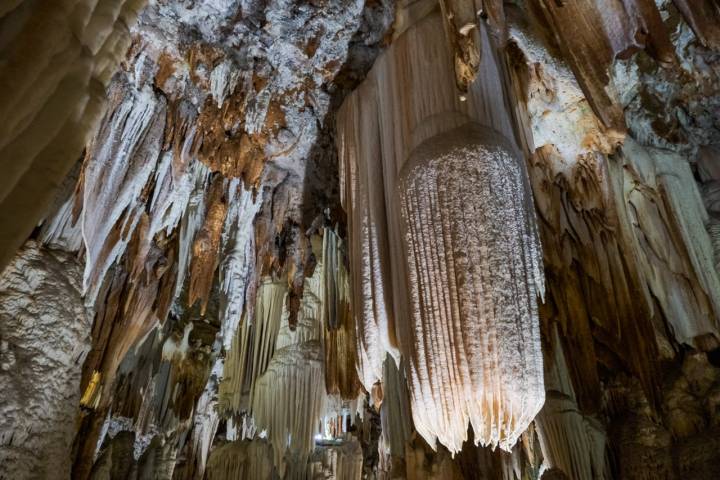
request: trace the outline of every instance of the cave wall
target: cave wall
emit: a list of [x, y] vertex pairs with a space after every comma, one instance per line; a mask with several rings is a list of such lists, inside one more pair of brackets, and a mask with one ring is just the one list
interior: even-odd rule
[[[265, 277], [278, 284], [277, 312], [283, 314], [285, 328], [301, 327], [303, 320], [329, 326], [315, 329], [312, 359], [305, 359], [304, 350], [289, 353], [287, 370], [304, 379], [304, 366], [313, 366], [315, 373], [305, 383], [325, 378], [320, 336], [336, 342], [337, 358], [347, 357], [355, 327], [334, 313], [347, 309], [345, 277], [335, 268], [325, 276], [322, 261], [324, 253], [342, 263], [342, 252], [332, 246], [313, 249], [310, 237], [327, 229], [329, 236], [340, 215], [331, 200], [338, 195], [332, 181], [333, 145], [328, 141], [333, 125], [325, 118], [363, 69], [368, 68], [393, 12], [381, 2], [365, 9], [363, 2], [309, 5], [292, 2], [255, 2], [219, 1], [195, 5], [187, 2], [154, 2], [145, 9], [119, 49], [122, 68], [108, 67], [110, 86], [97, 89], [108, 106], [89, 141], [82, 140], [73, 160], [86, 150], [55, 197], [50, 194], [44, 222], [32, 235], [41, 250], [62, 250], [76, 259], [82, 272], [81, 300], [92, 318], [89, 355], [78, 360], [82, 367], [81, 380], [65, 375], [80, 408], [78, 419], [71, 412], [75, 440], [62, 462], [73, 464], [72, 478], [201, 478], [219, 427], [223, 441], [244, 436], [233, 431], [232, 422], [247, 423], [251, 438], [256, 429], [246, 410], [218, 416], [217, 393], [224, 379], [224, 365], [240, 325], [255, 325], [256, 291]], [[324, 405], [314, 405], [304, 419], [301, 472], [323, 416], [330, 418], [342, 404], [325, 400], [325, 389], [317, 390]], [[341, 380], [345, 398], [354, 401], [359, 389], [351, 354], [327, 381]], [[334, 471], [341, 450], [326, 458], [319, 454], [316, 471]], [[307, 306], [318, 289], [333, 291], [338, 300]], [[288, 386], [288, 407], [303, 395], [302, 384]], [[276, 422], [271, 406], [258, 414], [263, 423]], [[314, 292], [301, 293], [316, 269]], [[41, 18], [38, 5], [27, 4], [23, 11]], [[264, 395], [274, 398], [274, 381], [267, 379]], [[24, 302], [43, 297], [41, 292], [27, 291]], [[63, 174], [42, 179], [61, 183]], [[283, 449], [277, 445], [275, 458], [284, 458]], [[87, 14], [80, 3], [72, 8]], [[7, 25], [24, 25], [13, 18]], [[289, 424], [292, 433], [302, 429]]]
[[0, 461], [3, 478], [68, 478], [70, 474], [72, 445], [75, 434], [80, 397], [78, 386], [83, 362], [90, 349], [91, 316], [84, 306], [81, 295], [81, 265], [74, 256], [66, 252], [42, 248], [37, 242], [28, 241], [0, 276], [0, 346], [2, 358], [0, 381], [3, 398], [0, 407], [2, 414], [0, 444]]
[[0, 213], [0, 266], [5, 266], [45, 214], [56, 190], [79, 157], [104, 109], [105, 103], [105, 89], [130, 43], [130, 28], [146, 0], [104, 0], [100, 1], [68, 0], [45, 2], [34, 0], [9, 0], [0, 7], [0, 28], [3, 33], [0, 42], [0, 50], [3, 61], [0, 67], [0, 85], [3, 123], [0, 147], [4, 174], [0, 187], [2, 191]]

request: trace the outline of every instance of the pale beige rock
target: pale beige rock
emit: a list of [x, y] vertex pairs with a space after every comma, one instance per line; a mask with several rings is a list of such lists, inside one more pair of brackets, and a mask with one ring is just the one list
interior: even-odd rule
[[132, 25], [145, 0], [61, 0], [46, 2], [16, 0], [5, 4], [0, 10], [0, 28], [4, 33], [0, 45], [0, 115], [4, 120], [0, 130], [0, 166], [4, 172], [0, 186], [0, 267], [4, 266], [41, 218], [52, 199], [54, 191], [79, 157], [102, 113], [105, 101], [105, 88], [130, 42], [128, 26]]

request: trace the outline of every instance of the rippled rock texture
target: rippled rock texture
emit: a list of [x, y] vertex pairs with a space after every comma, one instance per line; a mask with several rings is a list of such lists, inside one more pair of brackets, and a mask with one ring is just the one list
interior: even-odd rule
[[82, 303], [81, 270], [78, 260], [66, 252], [42, 248], [38, 243], [31, 241], [26, 243], [0, 277], [0, 353], [2, 360], [0, 367], [0, 387], [3, 397], [0, 407], [2, 418], [0, 422], [0, 460], [3, 476], [10, 478], [70, 478], [72, 444], [76, 428], [75, 420], [79, 406], [80, 394], [78, 387], [83, 362], [90, 348], [91, 316]]

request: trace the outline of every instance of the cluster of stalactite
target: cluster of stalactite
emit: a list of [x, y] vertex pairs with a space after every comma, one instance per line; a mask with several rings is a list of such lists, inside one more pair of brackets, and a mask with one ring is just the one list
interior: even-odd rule
[[[304, 478], [309, 470], [328, 471], [340, 478], [359, 478], [362, 455], [355, 446], [346, 452], [346, 444], [341, 442], [338, 452], [315, 452], [315, 439], [327, 434], [333, 439], [346, 438], [345, 411], [351, 409], [359, 394], [359, 382], [350, 383], [355, 386], [344, 393], [325, 387], [325, 358], [333, 359], [337, 343], [326, 343], [325, 339], [332, 331], [330, 324], [338, 325], [351, 319], [338, 319], [333, 312], [346, 308], [346, 299], [336, 294], [342, 288], [335, 283], [335, 277], [343, 277], [338, 269], [333, 278], [326, 278], [325, 263], [336, 261], [341, 254], [337, 249], [337, 236], [332, 230], [326, 229], [322, 240], [316, 237], [313, 242], [317, 256], [315, 274], [305, 279], [304, 292], [295, 328], [291, 330], [286, 298], [289, 294], [287, 284], [267, 279], [258, 288], [254, 319], [246, 319], [238, 330], [225, 362], [222, 380], [219, 386], [218, 408], [224, 417], [240, 419], [227, 436], [235, 445], [258, 438], [267, 438], [273, 467], [256, 478], [269, 478], [273, 473], [283, 478]], [[225, 456], [237, 456], [236, 447], [227, 446], [213, 454], [216, 462], [230, 462], [225, 469], [237, 469], [237, 459], [219, 460]], [[339, 379], [353, 378], [355, 367], [352, 363], [348, 372], [341, 363], [333, 370]], [[338, 380], [330, 375], [328, 385], [338, 385]], [[343, 350], [354, 349], [354, 344], [343, 344]], [[354, 325], [350, 324], [345, 327], [354, 330]], [[355, 445], [348, 436], [349, 445]]]
[[0, 8], [0, 101], [6, 120], [0, 138], [7, 173], [0, 203], [0, 303], [0, 390], [0, 478], [79, 478], [504, 479], [717, 478], [720, 461], [720, 127], [720, 7], [715, 0], [481, 0], [418, 0], [393, 6], [380, 2], [151, 1], [116, 0], [39, 2], [15, 0]]
[[[257, 421], [278, 426], [269, 399], [284, 384], [289, 412], [310, 386], [316, 401], [310, 412], [294, 412], [302, 426], [288, 425], [306, 462], [323, 419], [360, 394], [354, 366], [354, 326], [349, 315], [347, 276], [336, 267], [346, 257], [328, 219], [337, 214], [329, 200], [337, 188], [313, 181], [329, 147], [318, 148], [329, 128], [324, 119], [335, 99], [369, 63], [391, 16], [382, 1], [366, 10], [362, 2], [299, 6], [292, 18], [284, 18], [285, 4], [151, 2], [131, 28], [145, 1], [63, 1], [48, 7], [20, 1], [1, 7], [4, 101], [8, 121], [2, 139], [6, 153], [18, 161], [8, 168], [7, 204], [2, 207], [4, 264], [45, 213], [43, 221], [6, 271], [1, 292], [9, 299], [3, 315], [3, 363], [8, 371], [16, 360], [22, 382], [7, 376], [17, 390], [3, 407], [2, 476], [37, 478], [55, 473], [76, 478], [201, 478], [218, 431], [232, 430], [233, 420], [245, 419], [246, 431], [265, 435], [254, 427], [253, 404], [264, 405]], [[17, 308], [68, 326], [36, 340], [16, 322], [5, 322]], [[270, 359], [309, 341], [312, 359], [299, 350], [290, 369], [297, 381], [263, 380], [262, 373], [278, 371]], [[235, 379], [261, 388], [239, 412], [226, 406], [240, 401], [225, 396], [227, 386]], [[280, 299], [268, 312], [263, 279], [272, 278]], [[332, 273], [319, 266], [312, 292], [302, 292], [324, 254], [331, 258]], [[274, 318], [275, 336], [251, 333], [268, 318]], [[329, 246], [313, 251], [310, 236], [324, 231]], [[250, 346], [250, 354], [235, 346], [249, 336], [267, 343]], [[324, 358], [333, 366], [326, 378], [333, 401], [325, 399]], [[233, 369], [245, 356], [266, 361]], [[309, 300], [327, 289], [332, 293], [329, 302]], [[306, 359], [316, 374], [302, 382]], [[298, 331], [312, 330], [312, 339], [296, 338]], [[284, 462], [285, 446], [276, 441], [278, 456]], [[361, 42], [349, 56], [352, 37]], [[33, 413], [21, 414], [26, 399]], [[47, 459], [36, 455], [38, 449], [47, 450]], [[51, 184], [60, 186], [53, 201]], [[325, 87], [339, 77], [332, 92]], [[46, 425], [38, 425], [42, 408]], [[304, 209], [304, 196], [314, 205]], [[55, 259], [67, 264], [64, 273]], [[38, 366], [27, 360], [38, 355]], [[268, 434], [282, 436], [274, 427]]]

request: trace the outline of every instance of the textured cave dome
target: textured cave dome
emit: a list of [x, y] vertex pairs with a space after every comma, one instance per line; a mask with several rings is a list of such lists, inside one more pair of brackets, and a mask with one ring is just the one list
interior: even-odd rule
[[403, 223], [404, 253], [407, 257], [414, 352], [409, 361], [408, 374], [411, 386], [414, 424], [419, 433], [432, 445], [436, 438], [452, 452], [461, 451], [469, 419], [476, 442], [510, 451], [544, 403], [543, 370], [536, 302], [542, 291], [541, 252], [525, 169], [511, 145], [499, 132], [475, 123], [470, 123], [427, 139], [413, 150], [398, 176], [398, 193]]

